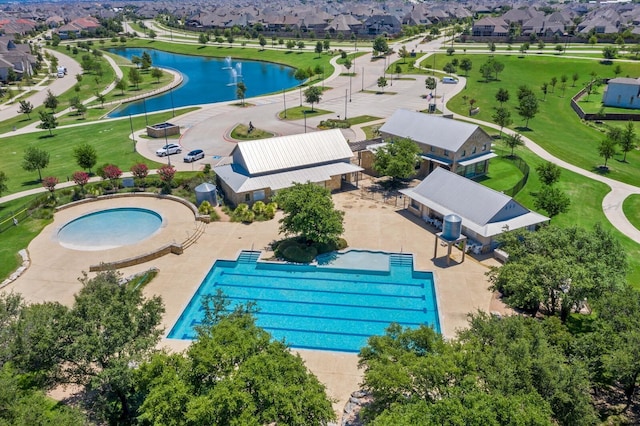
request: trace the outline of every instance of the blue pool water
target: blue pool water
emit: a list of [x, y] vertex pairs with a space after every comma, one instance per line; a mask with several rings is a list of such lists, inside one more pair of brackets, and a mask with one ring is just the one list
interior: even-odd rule
[[80, 250], [104, 250], [137, 243], [154, 234], [162, 226], [162, 216], [151, 210], [139, 208], [114, 208], [91, 213], [79, 217], [67, 223], [58, 231], [57, 236], [59, 243], [65, 247]]
[[[387, 270], [365, 270], [361, 264], [359, 269], [346, 269], [335, 265], [300, 265], [264, 262], [258, 262], [259, 252], [243, 251], [236, 261], [220, 260], [216, 261], [169, 334], [169, 338], [188, 340], [196, 338], [194, 327], [203, 319], [202, 296], [215, 294], [219, 288], [233, 304], [255, 301], [259, 310], [256, 316], [258, 325], [270, 332], [275, 339], [283, 339], [293, 348], [350, 352], [358, 352], [367, 342], [369, 336], [383, 334], [386, 327], [393, 321], [405, 327], [417, 327], [422, 324], [428, 325], [440, 332], [440, 328], [432, 273], [413, 270], [413, 255], [401, 254], [385, 254]], [[356, 255], [364, 260], [366, 252], [360, 251]], [[374, 262], [380, 260], [380, 253], [374, 253]]]
[[[237, 99], [233, 76], [233, 72], [242, 76], [235, 79], [242, 82], [246, 85], [246, 98], [280, 91], [296, 86], [300, 83], [293, 77], [293, 68], [278, 64], [264, 62], [243, 60], [232, 60], [229, 65], [224, 58], [210, 58], [176, 54], [150, 49], [130, 48], [108, 49], [119, 55], [130, 59], [134, 56], [141, 57], [144, 51], [149, 52], [154, 66], [176, 70], [182, 74], [184, 79], [181, 85], [169, 92], [142, 101], [129, 103], [109, 114], [109, 117], [122, 117], [131, 114], [141, 114], [145, 112], [150, 112], [186, 106], [234, 100]], [[146, 79], [152, 78], [145, 74]]]

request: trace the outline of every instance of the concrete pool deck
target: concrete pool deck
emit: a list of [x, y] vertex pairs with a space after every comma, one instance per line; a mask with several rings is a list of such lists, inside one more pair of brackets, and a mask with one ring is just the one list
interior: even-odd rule
[[[73, 303], [73, 295], [81, 288], [77, 278], [92, 265], [100, 262], [117, 260], [147, 252], [167, 243], [184, 241], [196, 226], [192, 211], [180, 203], [158, 198], [135, 198], [106, 199], [57, 212], [54, 219], [28, 247], [32, 265], [22, 276], [2, 290], [20, 292], [28, 302], [58, 301], [69, 306]], [[451, 265], [447, 267], [443, 247], [438, 251], [440, 258], [432, 259], [435, 239], [433, 232], [428, 225], [404, 210], [401, 204], [397, 207], [362, 197], [360, 190], [335, 194], [334, 199], [337, 208], [345, 212], [345, 237], [350, 247], [397, 252], [413, 253], [415, 269], [434, 272], [442, 334], [451, 339], [457, 330], [467, 326], [467, 314], [480, 310], [486, 311], [495, 310], [485, 274], [493, 260], [489, 259], [480, 263], [468, 255], [465, 262], [460, 265], [461, 252], [454, 250]], [[120, 270], [126, 276], [155, 267], [161, 272], [144, 290], [148, 296], [156, 294], [162, 296], [166, 310], [162, 325], [167, 335], [216, 259], [234, 259], [242, 249], [264, 250], [263, 258], [271, 256], [267, 246], [278, 237], [279, 215], [272, 221], [246, 224], [223, 221], [210, 223], [198, 241], [181, 255], [167, 255], [151, 262]], [[55, 239], [56, 230], [68, 221], [80, 215], [100, 209], [127, 206], [148, 208], [156, 211], [164, 216], [167, 225], [151, 237], [137, 244], [104, 251], [79, 251], [62, 248]], [[326, 385], [329, 396], [335, 400], [334, 406], [339, 416], [352, 391], [358, 390], [363, 372], [357, 368], [357, 354], [317, 351], [297, 350], [309, 369]], [[163, 338], [159, 345], [178, 352], [188, 347], [190, 342]]]

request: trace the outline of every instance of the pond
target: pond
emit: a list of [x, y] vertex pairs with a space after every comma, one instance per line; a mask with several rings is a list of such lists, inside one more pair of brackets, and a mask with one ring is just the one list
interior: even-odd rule
[[[147, 51], [152, 59], [152, 66], [179, 71], [183, 76], [183, 83], [178, 87], [166, 93], [139, 101], [126, 104], [111, 113], [108, 117], [120, 117], [157, 111], [186, 106], [236, 100], [236, 83], [242, 81], [246, 86], [245, 98], [281, 91], [297, 86], [298, 82], [293, 76], [294, 69], [287, 66], [265, 62], [233, 59], [229, 57], [225, 58], [214, 58], [184, 55], [154, 50], [138, 48], [115, 48], [108, 51], [130, 59], [134, 56], [142, 57], [143, 52]], [[152, 78], [147, 74], [143, 74], [145, 79]], [[132, 92], [125, 92], [125, 95], [132, 95]]]

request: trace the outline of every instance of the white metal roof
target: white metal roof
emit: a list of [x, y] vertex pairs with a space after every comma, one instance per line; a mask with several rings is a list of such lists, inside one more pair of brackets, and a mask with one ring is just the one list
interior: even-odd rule
[[488, 237], [500, 234], [506, 227], [511, 230], [546, 222], [549, 218], [527, 209], [508, 196], [439, 167], [423, 180], [417, 187], [403, 190], [399, 192], [444, 215], [455, 214], [461, 217], [463, 226], [483, 236]]
[[336, 129], [252, 141], [240, 142], [233, 151], [234, 163], [242, 164], [251, 176], [293, 169], [313, 165], [318, 165], [331, 162], [350, 159], [353, 154], [340, 130]]
[[232, 165], [225, 165], [213, 168], [218, 177], [230, 186], [235, 193], [243, 193], [268, 188], [275, 190], [286, 188], [291, 186], [296, 182], [301, 183], [310, 182], [317, 183], [330, 180], [332, 176], [340, 175], [360, 171], [364, 169], [348, 162], [337, 162], [334, 163], [282, 172], [252, 177], [246, 175]]
[[486, 153], [473, 158], [461, 161], [458, 162], [458, 164], [464, 167], [470, 165], [493, 158], [497, 157], [498, 155], [493, 152], [488, 152]]
[[479, 127], [475, 125], [439, 116], [401, 109], [395, 111], [379, 130], [380, 132], [403, 138], [409, 138], [415, 142], [428, 145], [433, 146], [455, 152], [460, 148]]

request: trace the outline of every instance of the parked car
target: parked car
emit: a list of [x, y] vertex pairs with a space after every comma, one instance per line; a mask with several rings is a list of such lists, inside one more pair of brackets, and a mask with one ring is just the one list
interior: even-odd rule
[[156, 151], [156, 155], [161, 157], [169, 155], [177, 154], [181, 153], [182, 150], [180, 146], [176, 144], [167, 144], [161, 148]]
[[442, 83], [449, 84], [454, 84], [458, 83], [458, 80], [452, 77], [443, 77], [442, 79]]
[[184, 156], [184, 162], [188, 162], [187, 163], [196, 161], [200, 159], [203, 159], [205, 155], [203, 150], [201, 149], [197, 149], [191, 151]]

